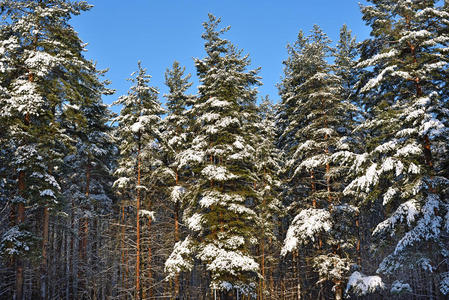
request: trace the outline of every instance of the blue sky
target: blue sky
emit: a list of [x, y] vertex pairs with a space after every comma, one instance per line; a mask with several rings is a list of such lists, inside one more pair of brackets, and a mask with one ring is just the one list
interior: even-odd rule
[[164, 103], [163, 95], [167, 90], [164, 84], [164, 72], [177, 59], [191, 75], [195, 83], [189, 92], [196, 93], [196, 73], [192, 57], [205, 57], [201, 35], [203, 31], [202, 23], [206, 20], [209, 12], [222, 18], [222, 25], [231, 25], [231, 30], [224, 36], [250, 56], [253, 67], [262, 67], [260, 74], [264, 85], [258, 88], [260, 97], [268, 94], [275, 102], [279, 100], [276, 85], [280, 80], [283, 68], [282, 61], [287, 57], [286, 44], [294, 42], [300, 29], [307, 32], [317, 23], [329, 36], [334, 41], [338, 40], [339, 30], [342, 24], [346, 23], [360, 41], [369, 36], [369, 30], [361, 19], [358, 1], [348, 0], [291, 0], [285, 1], [261, 0], [156, 0], [89, 0], [94, 6], [91, 10], [73, 18], [71, 22], [83, 41], [88, 43], [86, 57], [95, 61], [99, 69], [110, 68], [106, 77], [112, 81], [111, 87], [117, 90], [116, 94], [105, 98], [105, 102], [110, 103], [120, 96], [126, 94], [130, 85], [126, 80], [137, 67], [137, 61], [141, 60], [143, 65], [152, 77], [151, 84], [159, 88], [161, 99]]

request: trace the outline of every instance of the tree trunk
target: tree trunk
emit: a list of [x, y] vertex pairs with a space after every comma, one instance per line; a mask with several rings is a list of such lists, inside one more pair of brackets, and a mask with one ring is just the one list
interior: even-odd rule
[[[83, 262], [85, 262], [86, 258], [86, 251], [88, 238], [89, 230], [89, 222], [88, 218], [84, 215], [83, 222], [83, 229], [82, 246], [81, 253]], [[87, 162], [86, 171], [86, 175], [85, 173], [86, 181], [85, 192], [86, 200], [89, 204], [90, 187], [91, 167], [90, 161]], [[88, 205], [84, 206], [89, 209]]]
[[148, 230], [149, 238], [148, 236], [149, 241], [148, 252], [148, 273], [149, 291], [149, 295], [150, 299], [152, 299], [154, 295], [152, 279], [152, 258], [151, 239], [151, 224], [152, 220], [150, 215], [148, 218]]
[[264, 300], [265, 282], [266, 277], [265, 274], [265, 251], [264, 234], [262, 233], [261, 241], [260, 242], [261, 260], [260, 264], [261, 268], [262, 277], [260, 281], [260, 300]]
[[141, 146], [139, 142], [137, 157], [137, 185], [136, 208], [137, 213], [136, 220], [136, 230], [137, 234], [136, 245], [136, 287], [135, 297], [136, 299], [140, 299], [140, 217], [140, 193], [141, 171], [141, 156], [140, 158]]
[[44, 207], [44, 214], [43, 219], [44, 217], [43, 232], [42, 250], [41, 273], [40, 281], [41, 287], [41, 299], [47, 300], [45, 299], [49, 298], [47, 296], [47, 278], [48, 272], [47, 259], [47, 248], [48, 244], [49, 226], [49, 211], [48, 206]]
[[[17, 257], [16, 266], [16, 300], [23, 300], [23, 260], [21, 257]], [[25, 219], [25, 205], [22, 200], [18, 205], [17, 212], [17, 224], [19, 227], [24, 223]], [[18, 178], [18, 191], [20, 196], [23, 197], [25, 190], [25, 175], [24, 171], [20, 171]]]
[[[177, 201], [175, 204], [174, 210], [175, 208], [174, 215], [174, 240], [175, 244], [180, 240], [179, 231], [179, 204]], [[174, 298], [178, 297], [179, 293], [180, 284], [179, 283], [179, 274], [176, 274], [175, 278], [174, 297]], [[179, 179], [179, 175], [177, 169], [176, 171], [176, 186], [178, 185]]]
[[342, 283], [341, 281], [337, 281], [336, 283], [335, 281], [335, 300], [342, 300], [343, 298], [343, 290]]

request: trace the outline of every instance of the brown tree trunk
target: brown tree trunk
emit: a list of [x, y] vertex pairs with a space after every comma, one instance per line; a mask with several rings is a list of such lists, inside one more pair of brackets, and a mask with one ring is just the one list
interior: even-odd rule
[[137, 184], [136, 207], [137, 212], [136, 221], [136, 230], [137, 234], [136, 245], [136, 286], [135, 297], [136, 299], [140, 299], [140, 217], [140, 193], [141, 171], [141, 159], [140, 155], [141, 149], [140, 143], [139, 142], [137, 157]]
[[[310, 173], [311, 184], [312, 194], [313, 195], [316, 191], [315, 178], [313, 170], [311, 170]], [[313, 208], [317, 208], [317, 203], [315, 198], [313, 198], [312, 201], [312, 206]]]
[[266, 278], [265, 273], [265, 250], [264, 235], [262, 231], [262, 234], [260, 244], [261, 260], [260, 262], [262, 277], [260, 280], [260, 294], [259, 298], [260, 300], [264, 300], [265, 282]]
[[359, 213], [357, 213], [356, 218], [356, 223], [355, 221], [357, 233], [357, 242], [356, 246], [357, 258], [357, 263], [360, 267], [361, 265], [361, 250], [360, 225], [360, 217]]
[[151, 216], [148, 216], [148, 230], [149, 238], [148, 236], [149, 241], [148, 252], [148, 273], [149, 291], [149, 295], [150, 299], [152, 299], [154, 295], [152, 275], [152, 257], [151, 238], [151, 222], [152, 224]]
[[[174, 236], [175, 243], [176, 243], [180, 240], [179, 233], [179, 203], [176, 202], [175, 204], [174, 221], [174, 225], [175, 229]], [[180, 286], [179, 279], [179, 274], [176, 274], [175, 278], [175, 282], [174, 293], [175, 299], [179, 294], [179, 290]]]
[[[79, 224], [79, 230], [81, 238], [79, 242], [79, 259], [80, 265], [78, 271], [79, 289], [82, 293], [86, 293], [89, 287], [87, 283], [86, 272], [87, 266], [88, 268], [86, 251], [89, 232], [89, 220], [84, 211], [84, 214]], [[85, 194], [87, 203], [89, 198], [90, 192], [90, 180], [91, 170], [90, 161], [88, 161], [85, 171]], [[89, 209], [89, 204], [85, 204], [81, 206], [83, 210]]]
[[[180, 240], [179, 231], [179, 204], [180, 203], [176, 202], [174, 208], [174, 242], [176, 243]], [[176, 274], [175, 277], [174, 296], [175, 300], [179, 294], [179, 290], [180, 286], [179, 281], [179, 274]], [[175, 172], [176, 176], [175, 180], [177, 181], [175, 183], [177, 187], [178, 186], [179, 180], [179, 174], [177, 169]]]
[[[273, 269], [274, 267], [272, 262], [270, 262], [269, 265], [269, 272], [270, 292], [270, 300], [273, 298], [274, 292], [274, 286]], [[269, 243], [269, 249], [271, 249], [272, 241], [271, 237], [270, 236]]]
[[121, 249], [121, 259], [122, 283], [122, 287], [125, 291], [127, 288], [127, 262], [125, 250], [125, 206], [126, 205], [122, 204], [121, 209]]
[[294, 297], [298, 300], [302, 299], [301, 298], [301, 290], [300, 277], [299, 273], [298, 262], [299, 256], [297, 250], [294, 250], [292, 254], [294, 271], [294, 285], [293, 290], [294, 290], [293, 294], [297, 297]]
[[[81, 252], [83, 261], [85, 261], [86, 257], [86, 251], [88, 238], [89, 230], [89, 221], [87, 217], [83, 217], [83, 232]], [[90, 161], [88, 161], [86, 168], [86, 175], [85, 173], [86, 178], [86, 182], [85, 193], [86, 199], [89, 203], [90, 187], [91, 167]]]
[[[21, 257], [17, 257], [16, 264], [16, 300], [23, 300], [23, 260]], [[17, 223], [19, 226], [23, 224], [25, 220], [25, 206], [23, 202], [19, 202], [17, 206]], [[19, 195], [23, 197], [25, 190], [25, 175], [24, 171], [20, 171], [18, 178], [18, 187]]]
[[40, 281], [41, 287], [41, 299], [47, 299], [47, 273], [48, 275], [47, 254], [48, 239], [49, 231], [49, 211], [48, 206], [44, 207], [44, 214], [43, 219], [44, 217], [43, 232], [42, 251], [41, 272], [41, 276]]

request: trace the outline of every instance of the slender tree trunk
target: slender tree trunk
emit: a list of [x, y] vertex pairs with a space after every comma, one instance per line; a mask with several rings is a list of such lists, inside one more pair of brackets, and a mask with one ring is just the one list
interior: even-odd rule
[[[311, 185], [312, 195], [315, 194], [316, 190], [315, 179], [314, 171], [312, 169], [310, 172]], [[313, 208], [317, 208], [317, 203], [315, 197], [313, 197], [312, 202], [312, 206]]]
[[121, 223], [120, 221], [121, 226], [120, 231], [121, 229], [120, 238], [120, 242], [121, 248], [120, 246], [121, 254], [121, 273], [122, 287], [124, 291], [126, 288], [126, 283], [125, 260], [125, 251], [124, 249], [125, 245], [124, 241], [125, 237], [125, 208], [123, 203], [122, 202], [121, 209]]
[[[81, 251], [83, 260], [85, 263], [86, 258], [86, 254], [87, 244], [89, 232], [89, 221], [86, 215], [83, 219], [83, 228], [82, 247]], [[85, 192], [86, 200], [89, 204], [90, 189], [91, 169], [91, 165], [89, 160], [88, 160], [86, 168], [86, 175], [85, 173], [86, 181]]]
[[89, 207], [90, 184], [91, 168], [90, 162], [88, 159], [85, 171], [85, 192], [84, 192], [87, 203], [85, 203], [81, 206], [84, 212], [82, 219], [80, 220], [79, 229], [80, 234], [81, 238], [79, 242], [79, 256], [80, 266], [78, 270], [79, 289], [84, 295], [89, 287], [87, 283], [87, 270], [88, 266], [87, 259], [87, 246], [89, 231], [89, 219], [86, 214], [86, 210], [90, 208]]
[[151, 216], [148, 216], [148, 230], [149, 238], [148, 236], [149, 241], [148, 252], [148, 275], [149, 291], [149, 295], [150, 299], [152, 299], [154, 295], [153, 285], [152, 274], [152, 257], [151, 238], [151, 225], [152, 221]]
[[[273, 273], [273, 269], [274, 267], [272, 262], [269, 263], [269, 264], [270, 284], [270, 300], [273, 298], [274, 292], [274, 284]], [[271, 249], [272, 243], [272, 239], [270, 236], [269, 241], [269, 249]]]
[[141, 146], [139, 141], [137, 157], [137, 185], [136, 208], [137, 212], [136, 221], [136, 230], [137, 234], [136, 247], [136, 287], [135, 298], [140, 300], [140, 194], [141, 172], [141, 156], [140, 158], [141, 150]]
[[[23, 259], [19, 257], [18, 257], [16, 261], [16, 300], [22, 300], [23, 298]], [[23, 224], [25, 219], [25, 211], [24, 202], [23, 204], [22, 202], [18, 204], [18, 212], [17, 223], [19, 226]], [[22, 185], [24, 190], [24, 174], [22, 170], [19, 176], [19, 191], [22, 190], [21, 187]]]
[[264, 235], [262, 232], [261, 243], [260, 241], [261, 257], [261, 263], [260, 261], [262, 277], [260, 283], [260, 299], [263, 300], [264, 300], [265, 282], [266, 278], [265, 271], [265, 250]]
[[[16, 263], [16, 300], [23, 300], [23, 281], [24, 283], [23, 274], [24, 270], [23, 269], [23, 259], [20, 257], [18, 257]], [[18, 205], [17, 210], [17, 223], [20, 227], [25, 221], [25, 205], [22, 200]], [[24, 197], [25, 189], [25, 172], [20, 170], [18, 178], [18, 188], [20, 196]]]
[[356, 219], [355, 223], [357, 232], [357, 240], [356, 247], [357, 259], [357, 263], [360, 267], [361, 265], [361, 242], [360, 225], [360, 215], [358, 212], [356, 215]]
[[[23, 258], [18, 257], [16, 261], [16, 300], [22, 300], [23, 298], [24, 269], [23, 262]], [[26, 187], [25, 178], [25, 171], [21, 170], [18, 175], [18, 193], [24, 200], [25, 196], [25, 191]], [[17, 225], [20, 227], [25, 221], [25, 204], [22, 199], [17, 205]], [[25, 126], [29, 126], [30, 122], [30, 118], [29, 114], [26, 114], [24, 120]], [[34, 77], [31, 72], [29, 75], [29, 81], [32, 82]]]
[[[174, 208], [175, 209], [174, 214], [174, 242], [176, 243], [180, 240], [179, 231], [179, 204], [180, 203], [176, 202]], [[176, 274], [175, 277], [174, 297], [176, 300], [176, 298], [179, 294], [180, 283], [179, 280], [179, 274]], [[177, 169], [176, 171], [176, 186], [178, 186], [179, 180], [179, 174]]]
[[296, 299], [299, 300], [301, 299], [301, 288], [299, 271], [298, 264], [299, 257], [298, 252], [297, 250], [294, 250], [292, 254], [293, 259], [294, 273], [294, 282], [296, 283], [294, 287], [294, 294], [296, 295]]
[[46, 207], [45, 205], [43, 215], [44, 213], [43, 219], [44, 217], [43, 232], [42, 250], [41, 273], [41, 277], [40, 282], [41, 286], [41, 299], [47, 299], [47, 279], [48, 271], [47, 258], [48, 260], [47, 253], [48, 242], [49, 228], [49, 210], [47, 206]]

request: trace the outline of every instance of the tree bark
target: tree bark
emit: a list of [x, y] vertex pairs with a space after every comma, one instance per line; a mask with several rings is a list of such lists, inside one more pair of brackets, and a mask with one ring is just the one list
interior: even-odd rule
[[140, 158], [141, 150], [141, 146], [139, 141], [137, 157], [137, 185], [136, 208], [137, 212], [136, 221], [136, 230], [137, 234], [136, 245], [136, 287], [135, 298], [140, 300], [140, 217], [140, 193], [141, 171], [141, 156]]
[[[179, 231], [179, 204], [180, 203], [176, 202], [174, 208], [175, 209], [174, 214], [174, 240], [175, 244], [180, 240]], [[179, 279], [179, 274], [176, 274], [175, 277], [174, 297], [174, 298], [178, 297], [179, 293], [180, 284]], [[177, 169], [176, 171], [176, 186], [178, 186], [179, 180], [179, 174]]]
[[47, 296], [47, 277], [48, 273], [47, 256], [48, 238], [49, 232], [49, 210], [47, 206], [46, 207], [45, 205], [43, 215], [44, 213], [43, 220], [44, 218], [43, 231], [42, 251], [41, 272], [41, 276], [40, 281], [41, 287], [41, 299], [47, 300], [45, 299], [49, 298]]
[[[21, 257], [17, 257], [16, 264], [16, 300], [23, 300], [23, 260]], [[25, 219], [25, 206], [22, 200], [17, 206], [17, 224], [19, 227], [24, 223]], [[18, 190], [19, 194], [23, 199], [25, 190], [25, 174], [23, 170], [19, 172], [18, 181]]]
[[[151, 238], [151, 222], [152, 224], [151, 216], [148, 216], [148, 230], [149, 238], [148, 236], [149, 241], [148, 252], [148, 273], [149, 291], [149, 295], [150, 299], [152, 299], [154, 295], [153, 285], [152, 280], [152, 257]], [[151, 208], [150, 206], [149, 209]]]

